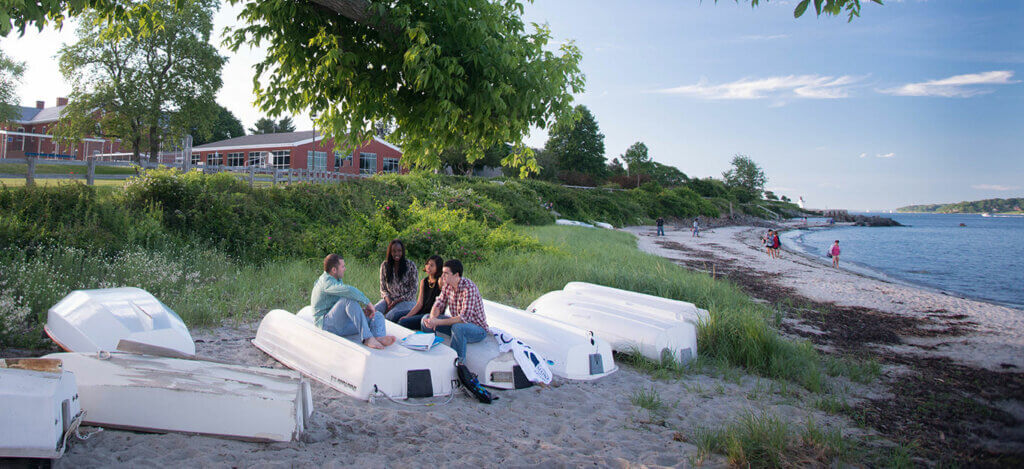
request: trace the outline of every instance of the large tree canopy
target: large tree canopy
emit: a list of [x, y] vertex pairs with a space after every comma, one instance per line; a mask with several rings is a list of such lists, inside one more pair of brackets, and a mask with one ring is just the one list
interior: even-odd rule
[[732, 168], [722, 174], [727, 186], [733, 189], [739, 189], [748, 192], [752, 197], [759, 198], [767, 181], [765, 173], [752, 159], [744, 155], [738, 154], [733, 157], [731, 162]]
[[190, 132], [193, 136], [193, 145], [196, 146], [211, 142], [224, 140], [245, 135], [245, 130], [240, 120], [229, 110], [218, 104], [217, 105], [217, 115], [208, 133], [196, 127], [191, 128]]
[[[512, 143], [516, 149], [502, 163], [521, 168], [521, 176], [537, 169], [533, 152], [519, 145], [533, 126], [543, 128], [571, 109], [573, 94], [583, 90], [584, 77], [579, 69], [580, 50], [571, 43], [563, 44], [557, 54], [548, 47], [551, 35], [546, 25], [533, 25], [530, 33], [522, 21], [523, 5], [519, 0], [312, 0], [305, 2], [270, 0], [227, 0], [245, 6], [240, 19], [247, 22], [231, 35], [230, 46], [266, 44], [268, 58], [258, 66], [255, 79], [258, 106], [270, 114], [310, 112], [315, 115], [317, 128], [339, 142], [357, 144], [371, 136], [373, 122], [393, 118], [398, 128], [388, 139], [404, 147], [406, 165], [437, 167], [444, 148], [468, 148], [467, 159], [481, 158], [485, 149], [500, 143]], [[135, 0], [37, 0], [5, 2], [0, 7], [0, 33], [53, 23], [60, 25], [65, 18], [95, 8], [100, 18], [115, 24], [129, 18], [138, 24], [137, 35], [162, 28], [163, 20], [148, 3]], [[860, 0], [813, 0], [818, 15], [860, 14]], [[802, 0], [793, 13], [799, 17], [808, 9], [811, 0]], [[760, 0], [749, 0], [755, 7]]]

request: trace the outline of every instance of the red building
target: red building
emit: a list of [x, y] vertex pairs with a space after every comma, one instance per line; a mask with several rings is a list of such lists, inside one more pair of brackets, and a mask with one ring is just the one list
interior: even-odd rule
[[67, 98], [59, 97], [56, 106], [47, 108], [44, 101], [37, 101], [35, 107], [20, 107], [21, 115], [0, 130], [3, 139], [0, 145], [0, 158], [23, 158], [29, 156], [40, 158], [83, 160], [86, 155], [92, 156], [116, 153], [121, 151], [119, 139], [87, 138], [77, 145], [58, 145], [52, 136], [52, 129], [59, 119], [61, 112], [68, 103]]
[[334, 151], [334, 141], [317, 134], [313, 131], [248, 135], [192, 147], [192, 165], [241, 166], [257, 166], [264, 168], [299, 169], [357, 174], [372, 174], [394, 172], [407, 172], [398, 165], [402, 155], [400, 148], [376, 137], [351, 152]]

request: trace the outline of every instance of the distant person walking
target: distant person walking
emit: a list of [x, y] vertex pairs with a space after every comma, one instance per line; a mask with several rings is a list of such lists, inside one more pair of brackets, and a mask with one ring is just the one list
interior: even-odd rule
[[657, 236], [663, 236], [665, 235], [664, 230], [664, 226], [665, 220], [661, 217], [659, 216], [656, 221], [657, 227]]
[[766, 233], [761, 236], [761, 241], [767, 255], [771, 256], [771, 247], [770, 243], [772, 234], [772, 230], [768, 230]]
[[695, 218], [693, 222], [692, 232], [692, 236], [695, 237], [699, 237], [699, 219]]
[[838, 268], [839, 262], [839, 258], [841, 251], [839, 244], [839, 240], [835, 240], [834, 244], [829, 248], [829, 254], [832, 258], [832, 264], [834, 268]]

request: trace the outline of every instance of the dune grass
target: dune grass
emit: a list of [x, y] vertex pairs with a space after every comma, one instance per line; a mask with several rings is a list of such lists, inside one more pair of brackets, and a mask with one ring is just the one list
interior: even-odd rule
[[719, 428], [699, 428], [694, 431], [693, 440], [698, 449], [698, 459], [703, 459], [712, 452], [724, 454], [732, 467], [767, 467], [772, 468], [814, 466], [841, 466], [845, 463], [860, 462], [867, 456], [865, 449], [856, 441], [846, 437], [838, 430], [825, 428], [810, 419], [801, 427], [791, 425], [779, 417], [765, 413], [748, 412], [735, 420]]

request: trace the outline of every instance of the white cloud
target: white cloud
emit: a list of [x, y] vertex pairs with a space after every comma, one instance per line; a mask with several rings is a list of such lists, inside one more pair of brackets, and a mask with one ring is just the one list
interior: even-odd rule
[[980, 184], [970, 186], [974, 189], [981, 190], [1008, 191], [1020, 189], [1020, 186], [992, 185], [994, 184]]
[[710, 84], [703, 77], [697, 84], [657, 90], [659, 93], [679, 95], [705, 99], [741, 99], [745, 100], [756, 99], [793, 97], [813, 99], [835, 99], [849, 97], [848, 87], [861, 79], [851, 76], [788, 75], [755, 79], [747, 78], [723, 84]]
[[859, 158], [865, 158], [869, 155], [866, 153], [861, 153], [859, 156]]
[[890, 153], [882, 154], [876, 154], [876, 157], [879, 158], [893, 158], [895, 155], [895, 153], [891, 152]]
[[923, 82], [906, 84], [896, 88], [878, 90], [882, 93], [900, 96], [928, 96], [951, 97], [961, 97], [966, 98], [995, 91], [985, 85], [1003, 85], [1020, 83], [1020, 80], [1012, 80], [1014, 71], [990, 71], [979, 73], [958, 75], [942, 79]]
[[748, 35], [742, 36], [737, 39], [740, 41], [764, 41], [782, 39], [788, 38], [790, 36], [787, 34], [777, 34], [773, 35]]

